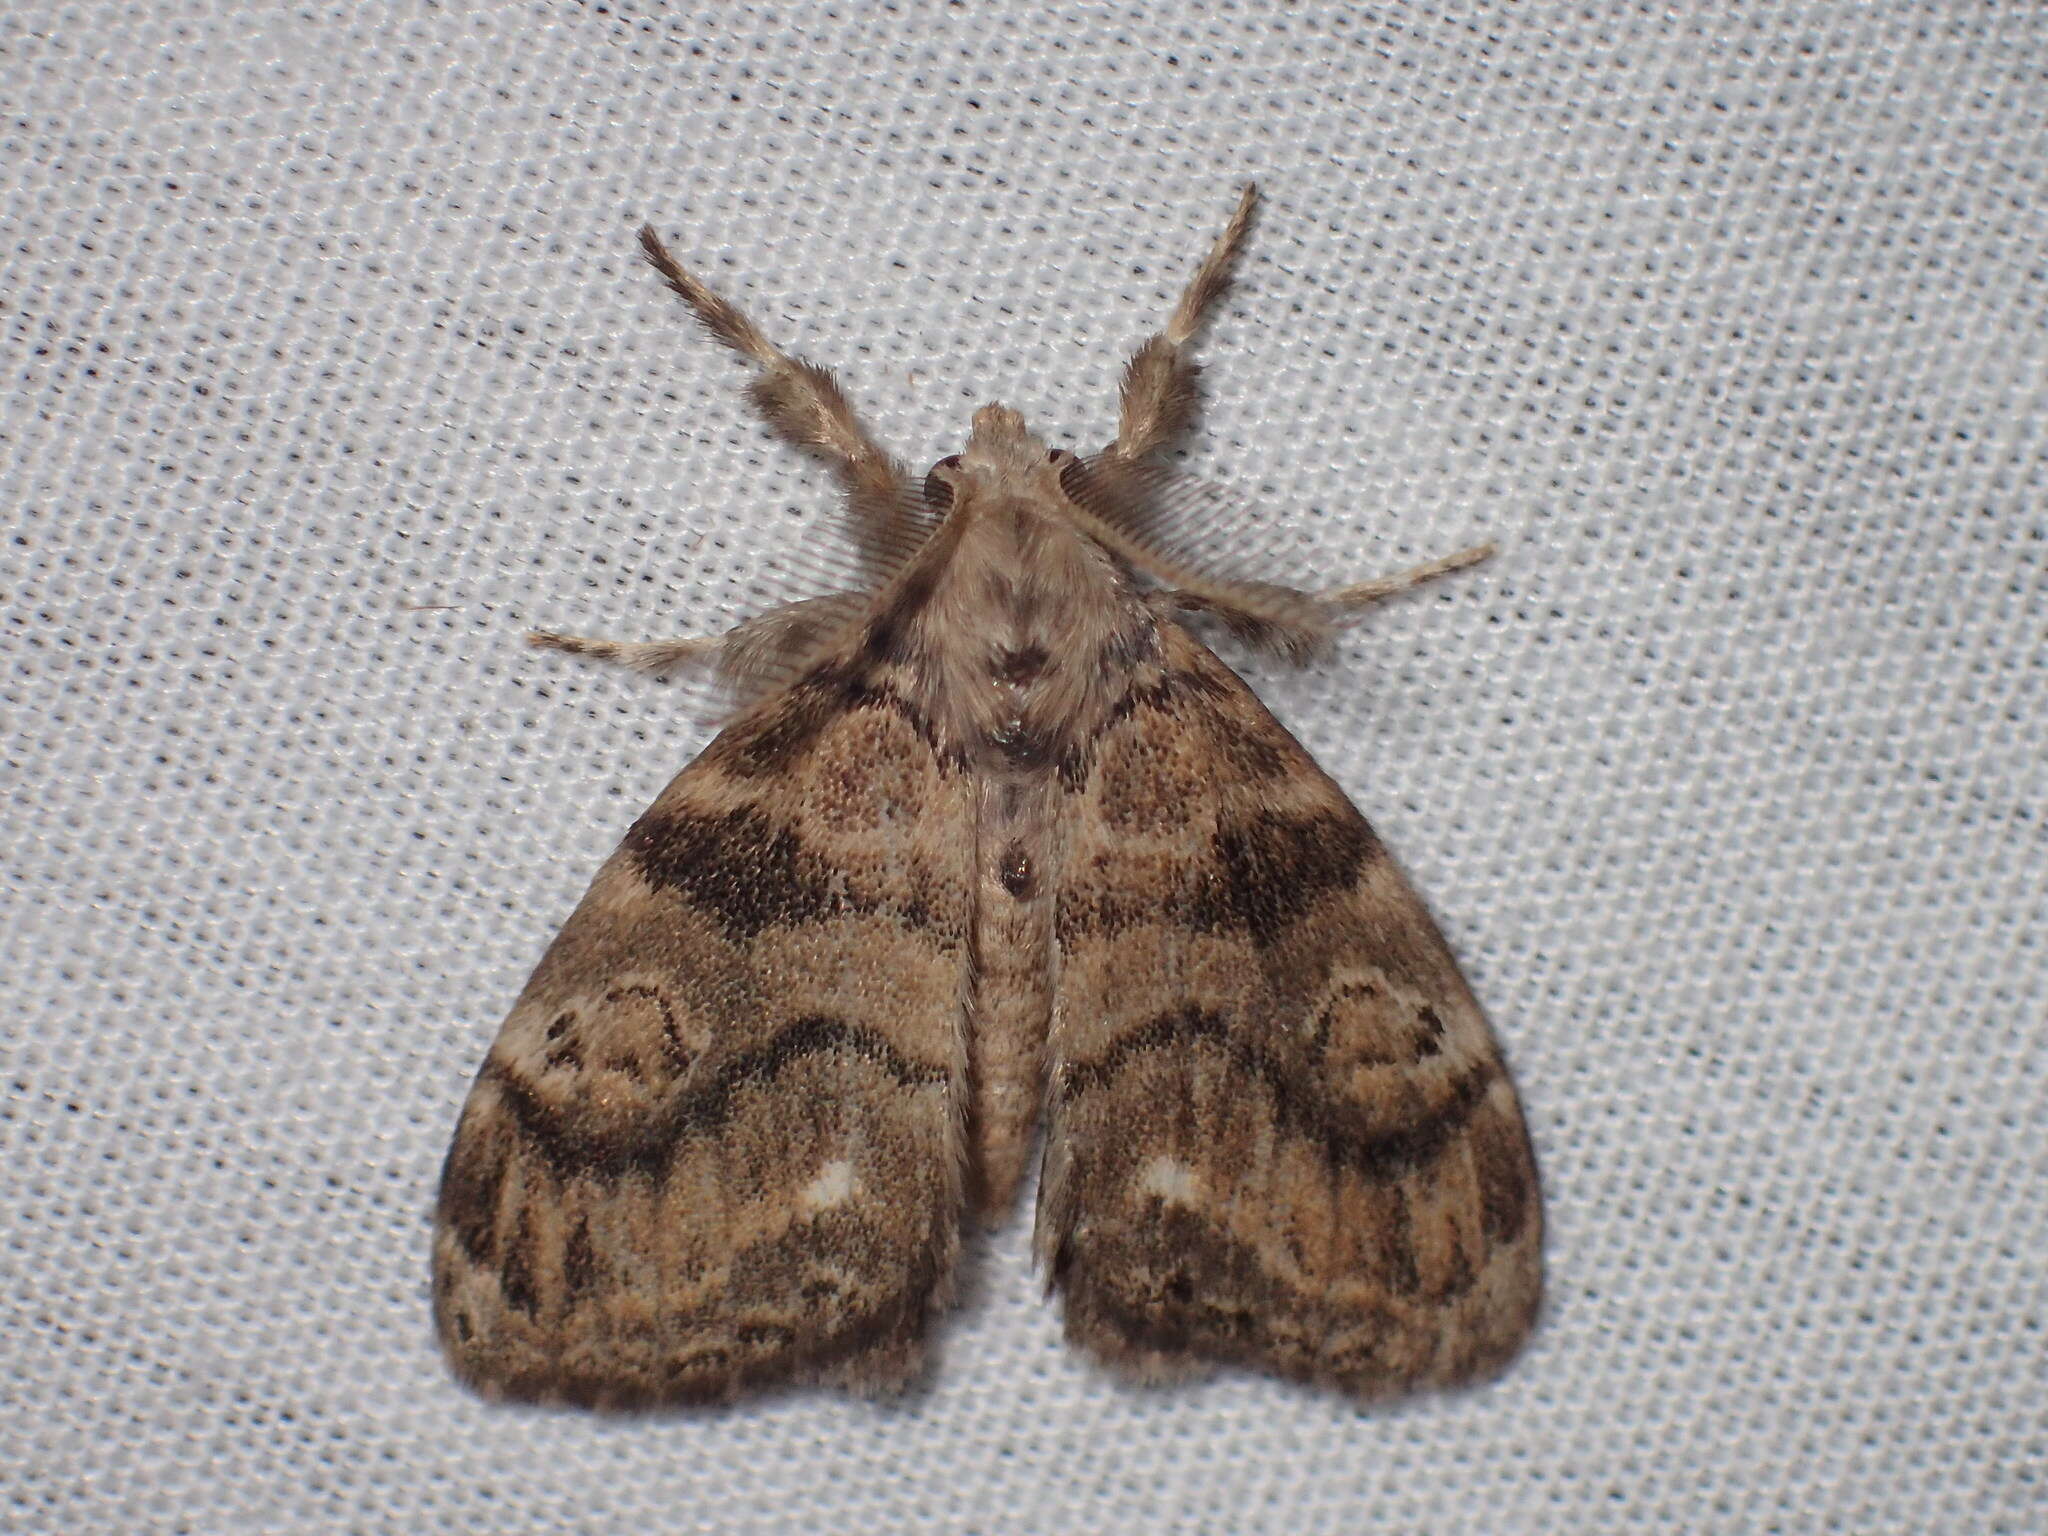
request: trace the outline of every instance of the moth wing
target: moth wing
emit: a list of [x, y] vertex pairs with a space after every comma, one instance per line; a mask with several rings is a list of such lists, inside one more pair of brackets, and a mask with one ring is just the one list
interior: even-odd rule
[[895, 1387], [917, 1370], [926, 1316], [944, 1300], [957, 1244], [961, 1191], [962, 996], [972, 823], [966, 778], [937, 758], [915, 709], [888, 685], [827, 663], [747, 710], [666, 788], [603, 867], [514, 1005], [471, 1090], [443, 1173], [434, 1243], [434, 1311], [456, 1373], [488, 1395], [615, 1406], [719, 1399], [779, 1379], [825, 1379], [864, 1389]]
[[1520, 1107], [1490, 1031], [1436, 926], [1357, 810], [1238, 677], [1180, 625], [1163, 618], [1159, 665], [1138, 674], [1068, 803], [1056, 916], [1059, 965], [1037, 1239], [1042, 1262], [1063, 1294], [1069, 1339], [1127, 1373], [1150, 1380], [1179, 1373], [1195, 1357], [1242, 1363], [1365, 1396], [1477, 1378], [1505, 1362], [1532, 1326], [1540, 1291], [1540, 1195]]

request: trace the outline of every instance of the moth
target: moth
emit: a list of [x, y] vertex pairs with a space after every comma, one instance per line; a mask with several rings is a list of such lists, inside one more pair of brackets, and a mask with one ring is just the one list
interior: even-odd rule
[[1536, 1172], [1516, 1095], [1480, 1009], [1432, 919], [1344, 793], [1189, 626], [1207, 617], [1254, 644], [1305, 660], [1378, 601], [1486, 556], [1482, 545], [1390, 577], [1315, 594], [1198, 572], [1164, 551], [1159, 525], [1186, 501], [1156, 457], [1189, 426], [1199, 394], [1188, 345], [1223, 293], [1257, 201], [1250, 186], [1165, 324], [1127, 362], [1115, 441], [1091, 456], [1046, 446], [1010, 407], [981, 407], [964, 448], [915, 484], [863, 431], [828, 371], [781, 351], [642, 229], [644, 255], [716, 340], [754, 364], [751, 400], [774, 433], [837, 471], [863, 560], [862, 588], [791, 604], [718, 638], [629, 643], [536, 633], [537, 645], [656, 671], [714, 659], [751, 699], [633, 825], [538, 964], [475, 1079], [444, 1167], [433, 1247], [434, 1316], [455, 1373], [486, 1395], [611, 1407], [718, 1401], [786, 1380], [889, 1392], [920, 1372], [927, 1325], [946, 1303], [966, 1213], [997, 1219], [1012, 1205], [1042, 1126], [1034, 1245], [1075, 1345], [1129, 1377], [1155, 1382], [1209, 1361], [1249, 1365], [1365, 1398], [1490, 1374], [1519, 1347], [1539, 1305], [1541, 1217]]

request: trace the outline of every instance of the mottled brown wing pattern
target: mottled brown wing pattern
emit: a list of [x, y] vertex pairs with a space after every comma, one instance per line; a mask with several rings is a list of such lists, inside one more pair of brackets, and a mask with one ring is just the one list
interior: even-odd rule
[[928, 726], [885, 667], [865, 673], [842, 660], [822, 665], [739, 717], [636, 823], [547, 952], [504, 1025], [470, 1093], [444, 1173], [434, 1245], [436, 1323], [458, 1374], [490, 1395], [614, 1406], [712, 1400], [783, 1379], [824, 1379], [866, 1390], [898, 1386], [917, 1369], [925, 1318], [944, 1300], [956, 1248], [962, 1193], [960, 1010], [972, 865], [971, 781], [933, 750]]
[[1435, 925], [1358, 812], [1245, 685], [1194, 637], [1161, 613], [1158, 657], [1140, 666], [1065, 808], [1066, 849], [1057, 898], [1058, 977], [1037, 1245], [1064, 1302], [1068, 1337], [1129, 1375], [1158, 1380], [1201, 1358], [1255, 1365], [1364, 1396], [1473, 1379], [1503, 1364], [1531, 1327], [1540, 1294], [1540, 1215], [1536, 1174], [1518, 1102], [1489, 1030]]

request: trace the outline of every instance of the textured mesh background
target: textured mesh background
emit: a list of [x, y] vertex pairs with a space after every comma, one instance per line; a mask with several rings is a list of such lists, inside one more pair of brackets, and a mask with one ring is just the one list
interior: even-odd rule
[[[2044, 1520], [2044, 776], [2048, 23], [2034, 6], [1526, 4], [1484, 11], [1261, 5], [434, 5], [15, 3], [3, 15], [5, 759], [0, 1525], [10, 1532], [763, 1531], [2018, 1531]], [[918, 464], [955, 449], [971, 405], [998, 393], [1060, 441], [1103, 440], [1122, 351], [1152, 326], [1249, 174], [1270, 194], [1240, 288], [1204, 346], [1215, 403], [1189, 464], [1262, 508], [1254, 568], [1284, 578], [1373, 574], [1483, 536], [1504, 544], [1494, 564], [1391, 609], [1317, 673], [1247, 670], [1375, 820], [1444, 919], [1515, 1060], [1548, 1182], [1551, 1302], [1527, 1355], [1491, 1388], [1370, 1411], [1245, 1375], [1160, 1393], [1119, 1388], [1065, 1352], [1027, 1264], [1027, 1215], [978, 1243], [928, 1388], [893, 1407], [798, 1391], [717, 1415], [635, 1421], [485, 1407], [448, 1381], [426, 1326], [425, 1251], [436, 1170], [470, 1073], [539, 949], [638, 808], [710, 735], [706, 695], [523, 650], [532, 622], [635, 637], [707, 629], [820, 586], [840, 555], [824, 475], [766, 439], [737, 399], [740, 377], [634, 259], [631, 230], [650, 217], [779, 337], [840, 368], [876, 430]]]

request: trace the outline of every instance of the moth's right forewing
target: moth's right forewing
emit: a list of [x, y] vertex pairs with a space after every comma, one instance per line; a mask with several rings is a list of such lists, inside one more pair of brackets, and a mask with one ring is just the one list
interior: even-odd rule
[[613, 1405], [715, 1400], [780, 1379], [829, 1379], [864, 1389], [898, 1386], [917, 1368], [925, 1319], [947, 1291], [961, 1208], [962, 995], [971, 864], [972, 791], [964, 773], [935, 755], [924, 723], [888, 673], [837, 658], [749, 708], [641, 816], [543, 958], [492, 1047], [465, 1107], [444, 1174], [433, 1250], [436, 1323], [458, 1375], [492, 1395]]
[[1502, 1364], [1530, 1329], [1539, 1299], [1541, 1218], [1535, 1171], [1518, 1102], [1489, 1029], [1434, 923], [1355, 808], [1236, 676], [1171, 618], [1161, 618], [1159, 660], [1138, 669], [1068, 804], [1057, 908], [1058, 977], [1037, 1245], [1064, 1300], [1069, 1337], [1138, 1378], [1171, 1376], [1201, 1358], [1240, 1362], [1365, 1396], [1474, 1378]]

